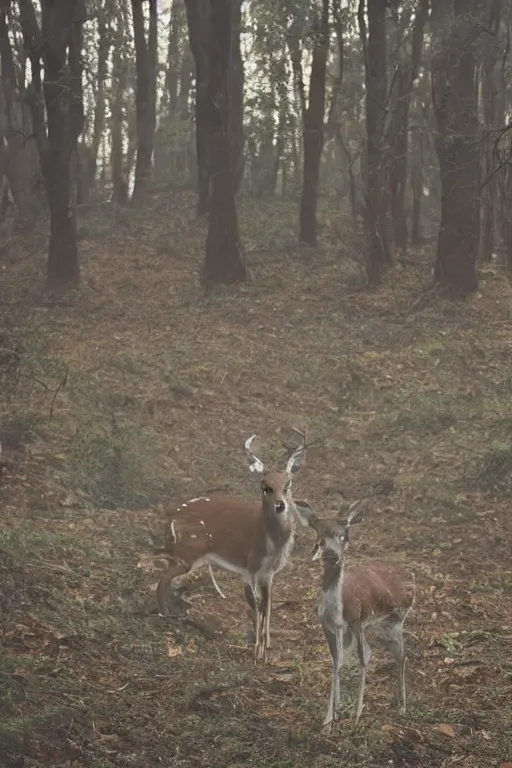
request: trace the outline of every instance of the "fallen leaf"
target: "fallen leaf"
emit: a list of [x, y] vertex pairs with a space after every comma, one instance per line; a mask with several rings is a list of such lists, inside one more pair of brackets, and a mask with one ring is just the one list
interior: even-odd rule
[[381, 730], [385, 732], [391, 732], [394, 730], [394, 726], [390, 724], [385, 724], [381, 726]]
[[445, 735], [451, 738], [455, 738], [455, 733], [453, 728], [451, 725], [447, 724], [441, 724], [438, 726], [438, 730]]
[[171, 658], [176, 657], [182, 655], [182, 651], [181, 647], [175, 647], [169, 646], [168, 651], [168, 656]]

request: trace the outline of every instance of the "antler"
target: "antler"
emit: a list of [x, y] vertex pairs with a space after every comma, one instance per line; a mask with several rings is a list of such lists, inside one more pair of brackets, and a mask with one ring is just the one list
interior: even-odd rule
[[251, 447], [256, 435], [254, 434], [249, 438], [245, 441], [244, 445], [249, 457], [249, 468], [251, 472], [255, 472], [262, 473], [264, 470], [264, 464], [253, 452]]
[[345, 530], [344, 534], [345, 542], [349, 542], [349, 534], [351, 525], [359, 523], [362, 521], [364, 508], [368, 500], [368, 496], [351, 503], [348, 510], [349, 513], [345, 523]]
[[296, 449], [289, 456], [286, 466], [286, 472], [289, 474], [297, 472], [304, 461], [307, 444], [306, 442], [307, 436], [307, 428], [305, 428], [303, 432], [295, 428], [292, 428], [294, 432], [300, 435], [302, 439], [302, 441]]

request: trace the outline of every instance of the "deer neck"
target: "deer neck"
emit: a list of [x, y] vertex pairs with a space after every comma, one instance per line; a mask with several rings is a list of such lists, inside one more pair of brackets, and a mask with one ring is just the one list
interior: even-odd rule
[[263, 521], [265, 532], [265, 546], [266, 554], [271, 560], [273, 564], [272, 567], [275, 573], [279, 572], [285, 565], [293, 549], [295, 528], [295, 521], [290, 501], [287, 502], [287, 507], [284, 512], [277, 513], [273, 504], [267, 504], [263, 499], [262, 511]]
[[338, 553], [330, 550], [325, 550], [323, 556], [323, 566], [324, 566], [322, 582], [322, 591], [324, 594], [328, 593], [336, 597], [341, 605], [342, 587], [343, 583], [344, 567], [343, 557], [338, 555]]
[[318, 606], [318, 615], [323, 626], [324, 630], [337, 631], [344, 625], [343, 612], [342, 592], [343, 578], [343, 557], [331, 550], [324, 550], [323, 557], [323, 568], [322, 589], [320, 594]]
[[284, 538], [288, 538], [293, 531], [295, 526], [295, 522], [293, 516], [290, 501], [287, 502], [287, 507], [284, 512], [277, 513], [273, 504], [267, 503], [264, 499], [262, 507], [263, 520], [266, 531], [270, 538], [277, 540]]

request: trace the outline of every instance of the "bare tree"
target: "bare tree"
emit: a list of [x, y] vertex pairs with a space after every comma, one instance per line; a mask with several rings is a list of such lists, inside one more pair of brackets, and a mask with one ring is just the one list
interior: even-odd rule
[[110, 21], [113, 14], [113, 0], [107, 0], [106, 4], [98, 6], [98, 50], [97, 69], [95, 75], [95, 97], [90, 167], [90, 175], [93, 182], [95, 180], [97, 167], [98, 154], [101, 140], [105, 125], [105, 90], [109, 52], [113, 42], [113, 34]]
[[370, 285], [379, 283], [385, 271], [391, 263], [391, 256], [388, 244], [386, 223], [388, 204], [385, 170], [384, 142], [385, 120], [387, 108], [387, 56], [386, 33], [386, 4], [380, 0], [368, 0], [367, 6], [368, 24], [368, 33], [366, 29], [364, 0], [359, 0], [358, 20], [364, 59], [366, 80], [366, 119], [367, 137], [366, 160], [367, 167], [366, 180], [365, 234], [366, 238], [366, 268], [368, 281]]
[[115, 12], [115, 39], [113, 43], [112, 66], [112, 87], [110, 92], [111, 160], [112, 184], [112, 201], [120, 205], [126, 205], [128, 201], [128, 185], [124, 168], [123, 138], [124, 134], [126, 93], [128, 78], [127, 44], [128, 36], [127, 1], [118, 2]]
[[407, 180], [409, 124], [410, 105], [415, 81], [418, 75], [421, 61], [424, 28], [429, 13], [429, 0], [418, 0], [415, 10], [415, 17], [412, 26], [411, 52], [404, 50], [402, 35], [398, 35], [397, 44], [397, 61], [394, 73], [393, 86], [393, 99], [390, 106], [391, 115], [388, 133], [388, 142], [391, 148], [390, 178], [391, 208], [395, 246], [398, 252], [405, 253], [407, 245], [407, 225], [405, 209], [405, 195]]
[[314, 246], [317, 240], [317, 209], [320, 163], [323, 148], [325, 103], [326, 97], [326, 71], [329, 48], [329, 0], [322, 0], [322, 9], [321, 16], [317, 15], [314, 21], [313, 30], [314, 39], [312, 63], [309, 87], [309, 100], [304, 115], [303, 141], [304, 150], [303, 185], [300, 207], [300, 225], [299, 240]]
[[149, 10], [149, 24], [147, 41], [144, 26], [143, 0], [131, 0], [133, 19], [137, 75], [136, 82], [137, 147], [137, 152], [134, 187], [132, 197], [132, 204], [139, 205], [142, 201], [146, 192], [151, 173], [152, 159], [154, 144], [154, 137], [156, 126], [156, 83], [157, 61], [157, 5], [156, 0], [148, 0]]
[[1, 0], [0, 5], [0, 175], [4, 174], [7, 183], [3, 185], [2, 212], [4, 212], [7, 199], [7, 191], [10, 190], [16, 206], [18, 216], [25, 226], [32, 224], [39, 207], [40, 199], [41, 174], [30, 112], [23, 94], [25, 81], [22, 68], [17, 65], [9, 32], [13, 19], [13, 10], [10, 0]]
[[433, 47], [431, 63], [432, 81], [432, 96], [437, 125], [436, 145], [442, 186], [441, 205], [441, 222], [438, 236], [435, 277], [438, 282], [447, 287], [452, 294], [465, 295], [477, 289], [476, 265], [480, 235], [480, 132], [478, 118], [478, 87], [476, 45], [481, 32], [481, 24], [477, 24], [481, 0], [458, 0], [454, 3], [448, 3], [443, 0], [432, 0], [432, 18]]
[[483, 171], [482, 210], [480, 252], [481, 260], [489, 260], [494, 250], [497, 230], [499, 209], [498, 200], [498, 177], [495, 172], [495, 160], [494, 141], [496, 132], [505, 122], [505, 107], [503, 95], [500, 91], [499, 64], [504, 52], [504, 37], [499, 34], [503, 10], [504, 0], [491, 0], [486, 10], [485, 27], [485, 36], [483, 42], [483, 60], [481, 70], [481, 86], [484, 130], [484, 140], [482, 144], [482, 167]]
[[244, 170], [244, 148], [245, 142], [243, 121], [244, 117], [244, 70], [240, 44], [240, 38], [242, 23], [242, 0], [232, 0], [232, 20], [229, 86], [230, 90], [230, 125], [229, 129], [230, 135], [231, 160], [235, 193], [239, 190], [242, 181]]
[[[29, 92], [34, 131], [50, 210], [50, 240], [47, 267], [47, 283], [49, 288], [58, 290], [78, 286], [79, 270], [76, 231], [76, 215], [72, 200], [70, 162], [83, 126], [82, 63], [81, 56], [82, 26], [86, 16], [83, 0], [41, 0], [41, 27], [38, 22], [32, 0], [19, 0], [20, 14], [24, 44], [31, 63], [32, 79]], [[44, 82], [41, 77], [41, 66], [44, 66]]]
[[229, 135], [230, 117], [230, 96], [229, 77], [231, 69], [233, 4], [236, 0], [186, 0], [190, 39], [196, 66], [196, 129], [201, 135], [197, 145], [205, 155], [199, 161], [200, 169], [199, 173], [203, 172], [210, 192], [206, 201], [210, 212], [205, 261], [202, 277], [203, 285], [208, 286], [214, 283], [231, 283], [245, 280], [247, 275], [246, 268], [242, 258], [239, 237]]

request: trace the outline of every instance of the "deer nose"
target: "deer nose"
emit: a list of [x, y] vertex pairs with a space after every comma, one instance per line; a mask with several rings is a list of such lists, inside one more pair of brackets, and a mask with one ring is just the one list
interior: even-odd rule
[[276, 502], [275, 506], [275, 510], [277, 513], [281, 513], [285, 511], [286, 505], [284, 501], [280, 500]]

